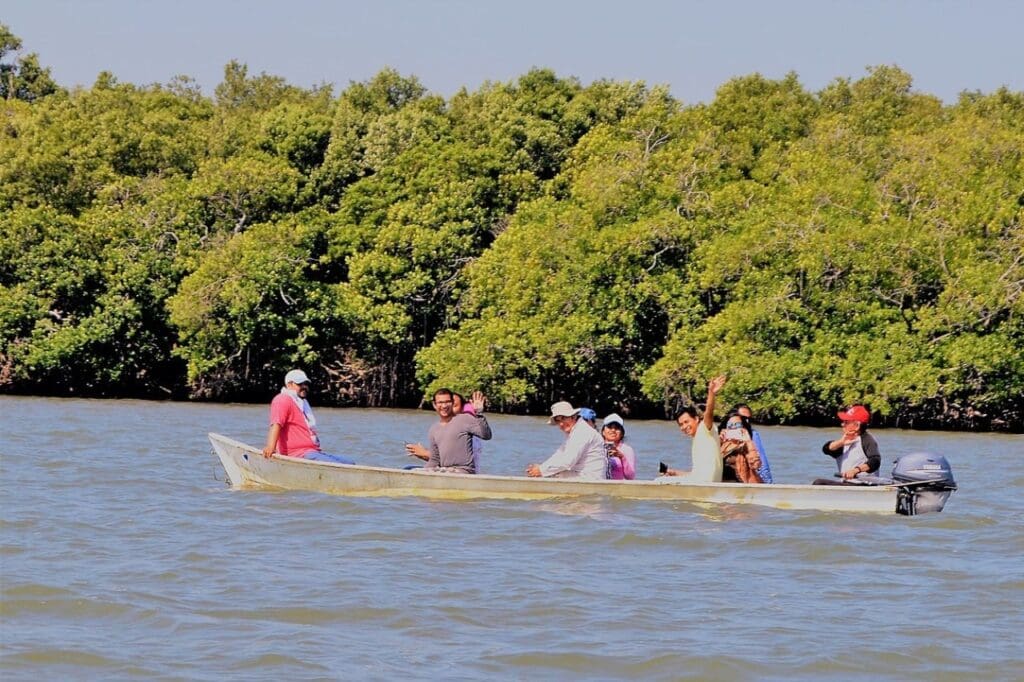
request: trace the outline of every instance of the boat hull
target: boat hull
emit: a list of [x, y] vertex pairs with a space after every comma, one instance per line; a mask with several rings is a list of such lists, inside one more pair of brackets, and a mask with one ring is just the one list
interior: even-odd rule
[[313, 461], [276, 455], [266, 459], [258, 449], [218, 434], [210, 433], [209, 439], [234, 488], [270, 488], [302, 490], [349, 496], [415, 496], [442, 499], [538, 499], [593, 496], [640, 500], [670, 500], [699, 503], [751, 504], [786, 509], [879, 513], [895, 513], [898, 493], [894, 486], [814, 486], [810, 485], [719, 483], [695, 484], [670, 481], [581, 481], [562, 479], [444, 473]]

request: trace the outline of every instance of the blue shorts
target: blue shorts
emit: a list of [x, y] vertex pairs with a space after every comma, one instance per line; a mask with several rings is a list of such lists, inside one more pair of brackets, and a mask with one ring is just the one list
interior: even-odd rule
[[342, 456], [329, 454], [322, 452], [309, 452], [304, 457], [305, 459], [319, 461], [323, 461], [344, 464], [355, 464], [355, 461]]

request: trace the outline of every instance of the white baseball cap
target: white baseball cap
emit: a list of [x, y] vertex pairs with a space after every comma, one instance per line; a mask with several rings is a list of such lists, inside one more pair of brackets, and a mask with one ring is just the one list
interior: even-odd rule
[[617, 413], [612, 413], [607, 416], [603, 418], [603, 426], [607, 426], [611, 424], [617, 424], [624, 429], [624, 421]]
[[303, 370], [295, 369], [288, 372], [285, 377], [285, 385], [292, 383], [298, 384], [309, 383], [309, 379]]

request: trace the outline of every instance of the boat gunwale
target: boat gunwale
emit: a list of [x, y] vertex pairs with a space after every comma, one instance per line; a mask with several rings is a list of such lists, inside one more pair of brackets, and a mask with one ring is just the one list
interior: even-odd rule
[[[474, 480], [513, 481], [530, 485], [548, 484], [553, 482], [566, 487], [595, 485], [637, 487], [656, 486], [707, 487], [715, 489], [758, 490], [762, 489], [823, 492], [822, 487], [809, 484], [783, 483], [759, 484], [732, 482], [695, 482], [664, 480], [589, 480], [483, 474], [474, 474], [446, 471], [433, 471], [421, 469], [407, 469], [358, 464], [347, 464], [285, 456], [276, 453], [265, 459], [287, 466], [320, 467], [355, 473], [368, 472], [415, 477], [444, 478], [456, 477], [463, 480]], [[901, 486], [895, 484], [889, 485], [844, 486], [837, 488], [845, 491], [857, 490], [859, 494], [877, 494], [882, 493], [891, 494]], [[227, 443], [244, 451], [263, 457], [262, 452], [255, 447], [211, 431], [207, 437]]]

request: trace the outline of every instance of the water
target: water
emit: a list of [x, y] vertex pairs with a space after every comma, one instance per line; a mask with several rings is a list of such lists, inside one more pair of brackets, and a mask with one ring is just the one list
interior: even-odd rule
[[[706, 507], [681, 503], [595, 500], [443, 502], [409, 498], [345, 498], [300, 492], [230, 491], [204, 437], [209, 430], [261, 445], [267, 406], [36, 399], [0, 397], [4, 441], [0, 448], [0, 609], [0, 676], [5, 680], [73, 679], [567, 679], [1003, 680], [1024, 678], [1024, 629], [1023, 436], [876, 430], [886, 472], [897, 455], [921, 449], [947, 455], [960, 486], [943, 513], [911, 517], [788, 511], [736, 506]], [[402, 440], [423, 440], [433, 417], [427, 411], [317, 410], [325, 447], [374, 465], [403, 465]], [[558, 446], [560, 434], [540, 418], [492, 416], [495, 440], [485, 445], [484, 462], [487, 473], [517, 473]], [[833, 471], [819, 447], [839, 430], [765, 427], [762, 431], [777, 481], [805, 482]], [[689, 445], [670, 422], [627, 422], [627, 437], [638, 451], [640, 478], [653, 478], [659, 460], [687, 467]]]

